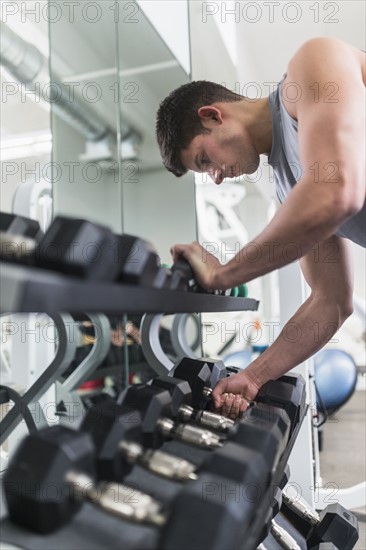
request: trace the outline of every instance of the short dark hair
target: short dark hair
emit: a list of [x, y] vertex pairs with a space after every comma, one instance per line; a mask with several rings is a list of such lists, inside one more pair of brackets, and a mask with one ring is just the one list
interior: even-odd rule
[[212, 132], [203, 126], [197, 111], [201, 106], [213, 104], [217, 102], [233, 102], [242, 100], [243, 96], [239, 95], [216, 83], [202, 80], [204, 81], [194, 81], [183, 85], [171, 92], [160, 104], [157, 114], [156, 135], [162, 159], [165, 167], [177, 177], [184, 175], [187, 171], [180, 159], [181, 151], [187, 148], [191, 142], [197, 135]]

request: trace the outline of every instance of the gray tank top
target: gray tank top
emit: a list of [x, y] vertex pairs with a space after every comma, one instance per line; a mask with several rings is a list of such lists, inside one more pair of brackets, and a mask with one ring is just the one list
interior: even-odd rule
[[[288, 113], [283, 104], [281, 90], [286, 73], [275, 91], [270, 94], [269, 101], [272, 117], [272, 148], [267, 162], [272, 166], [274, 173], [277, 197], [282, 204], [293, 187], [301, 177], [302, 173], [299, 154], [297, 132], [297, 121], [292, 118]], [[338, 236], [347, 238], [360, 245], [366, 248], [366, 199], [362, 210], [339, 227], [336, 233]]]

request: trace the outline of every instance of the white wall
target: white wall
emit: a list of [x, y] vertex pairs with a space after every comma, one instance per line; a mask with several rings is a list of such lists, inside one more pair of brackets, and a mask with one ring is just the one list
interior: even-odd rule
[[137, 0], [137, 2], [174, 55], [188, 74], [190, 73], [190, 59], [189, 36], [188, 5], [187, 0], [174, 0], [173, 2], [158, 0]]
[[209, 15], [205, 16], [204, 7], [205, 3], [194, 0], [189, 2], [190, 18], [191, 47], [192, 55], [192, 80], [210, 80], [221, 84], [229, 88], [234, 86], [237, 79], [237, 69], [228, 50], [226, 41], [224, 41], [222, 33], [215, 17]]

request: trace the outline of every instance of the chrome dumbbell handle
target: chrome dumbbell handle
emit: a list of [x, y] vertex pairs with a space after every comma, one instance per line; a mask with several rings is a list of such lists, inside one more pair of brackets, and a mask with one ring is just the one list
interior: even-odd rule
[[157, 425], [162, 434], [169, 437], [204, 448], [214, 448], [221, 447], [224, 445], [221, 441], [220, 436], [210, 431], [188, 424], [175, 424], [170, 418], [161, 418], [157, 421]]
[[270, 531], [272, 535], [281, 546], [285, 550], [301, 550], [301, 548], [293, 537], [283, 528], [274, 520], [271, 521]]
[[290, 496], [283, 490], [282, 498], [283, 502], [291, 509], [302, 516], [306, 520], [313, 526], [319, 525], [320, 520], [319, 515], [302, 501], [297, 498], [296, 499]]
[[96, 485], [91, 477], [82, 473], [71, 471], [67, 474], [65, 481], [72, 486], [75, 498], [88, 501], [100, 508], [118, 517], [139, 523], [150, 523], [156, 525], [163, 525], [166, 520], [165, 515], [161, 513], [162, 508], [161, 504], [147, 494], [141, 492], [126, 486], [115, 483], [105, 482]]
[[141, 464], [151, 471], [161, 476], [180, 481], [191, 480], [197, 479], [195, 472], [196, 466], [188, 461], [173, 455], [159, 450], [145, 449], [139, 444], [135, 442], [123, 441], [119, 445], [119, 450], [129, 462]]

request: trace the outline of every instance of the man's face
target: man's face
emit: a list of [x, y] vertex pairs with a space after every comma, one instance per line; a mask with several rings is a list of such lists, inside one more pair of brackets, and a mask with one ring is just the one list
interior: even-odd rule
[[259, 163], [259, 156], [257, 152], [244, 134], [239, 125], [231, 124], [222, 124], [211, 128], [210, 134], [200, 134], [193, 139], [188, 148], [181, 151], [181, 159], [183, 164], [187, 169], [202, 173], [207, 173], [217, 185], [221, 184], [226, 177], [233, 178], [243, 174], [249, 174], [253, 173], [257, 170]]

